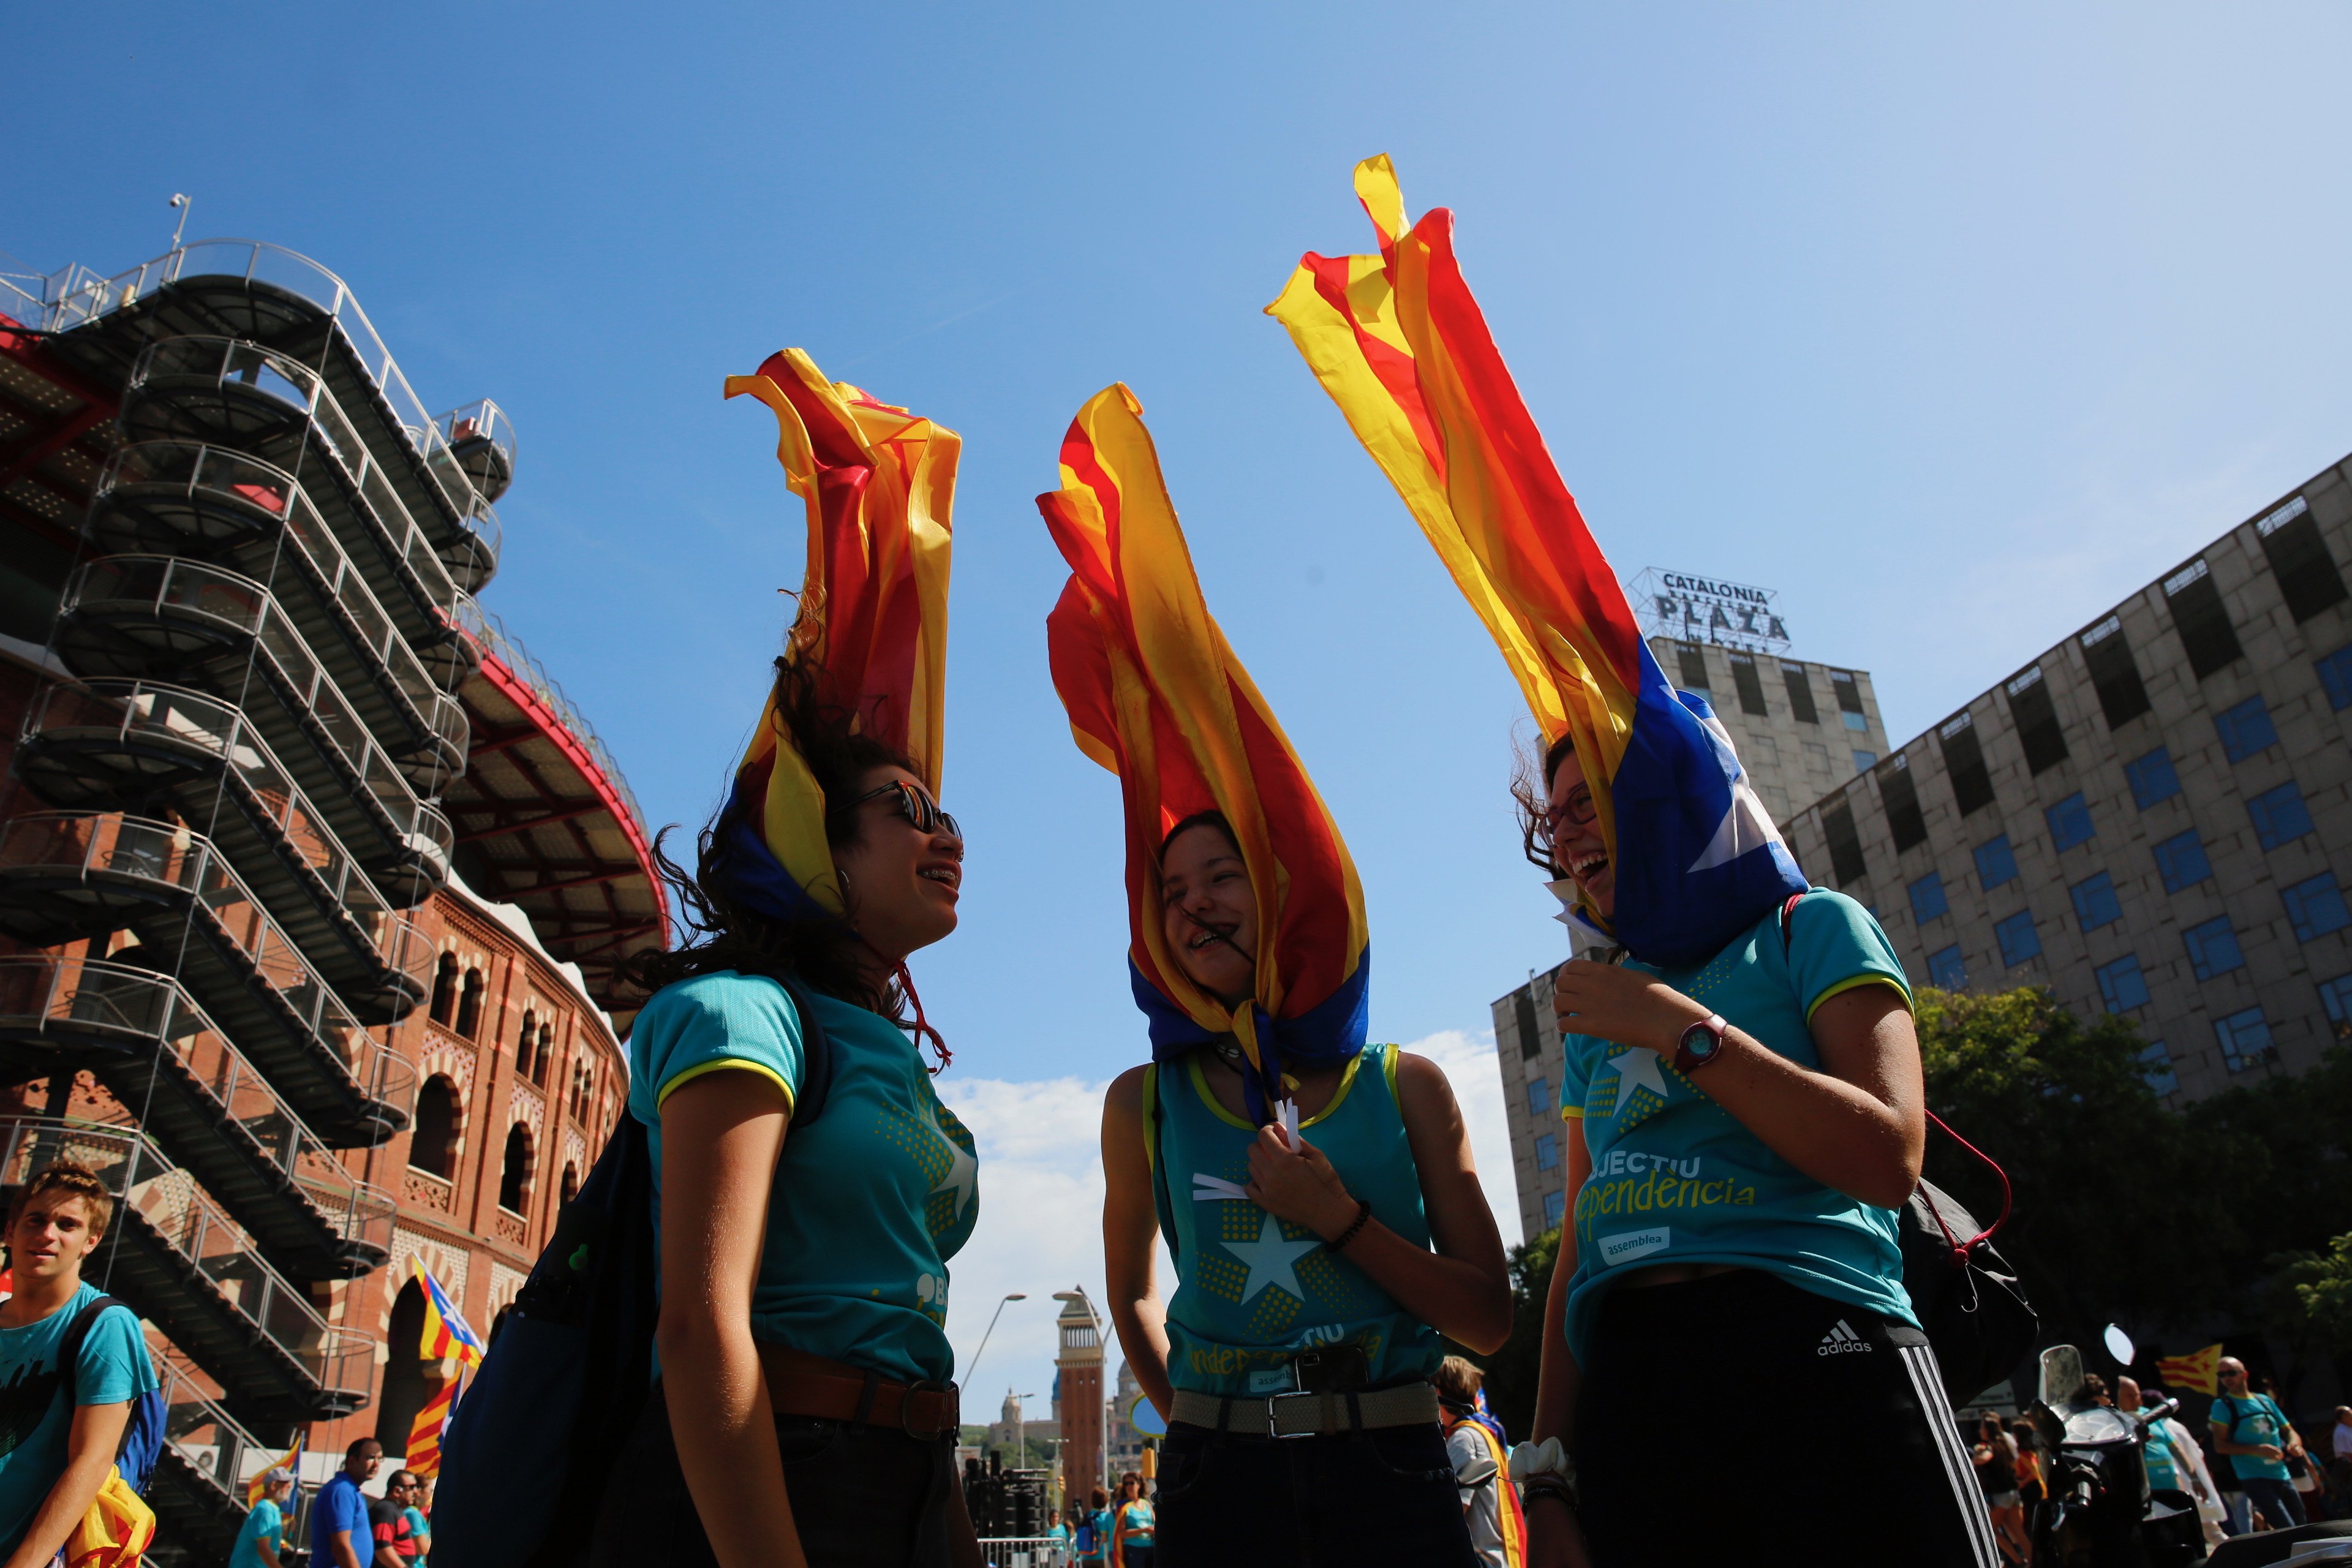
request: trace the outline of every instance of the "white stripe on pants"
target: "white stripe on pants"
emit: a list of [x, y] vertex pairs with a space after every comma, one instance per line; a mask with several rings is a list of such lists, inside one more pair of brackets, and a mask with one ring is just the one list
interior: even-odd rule
[[1961, 1445], [1957, 1425], [1950, 1415], [1932, 1351], [1927, 1346], [1896, 1346], [1897, 1354], [1910, 1380], [1956, 1500], [1967, 1524], [1979, 1568], [2001, 1568], [2003, 1558], [1994, 1536], [1986, 1496], [1975, 1479], [1974, 1464]]

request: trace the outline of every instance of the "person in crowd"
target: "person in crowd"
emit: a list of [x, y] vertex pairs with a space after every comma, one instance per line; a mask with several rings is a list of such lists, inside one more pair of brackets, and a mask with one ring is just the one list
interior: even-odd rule
[[383, 1446], [373, 1437], [362, 1437], [349, 1446], [342, 1468], [321, 1488], [313, 1501], [311, 1511], [311, 1563], [317, 1568], [363, 1568], [376, 1561], [369, 1500], [362, 1490], [362, 1484], [373, 1478], [382, 1462]]
[[[2190, 1430], [2176, 1418], [2168, 1416], [2148, 1423], [2144, 1458], [2151, 1486], [2169, 1488], [2187, 1494], [2195, 1505], [2210, 1546], [2223, 1539], [2218, 1524], [2227, 1511], [2206, 1468], [2202, 1452]], [[2145, 1394], [2137, 1380], [2127, 1375], [2117, 1379], [2115, 1407], [2126, 1417], [2137, 1417], [2148, 1406], [2161, 1404], [2165, 1396], [2160, 1389]]]
[[58, 1161], [26, 1180], [10, 1209], [5, 1233], [13, 1291], [0, 1305], [0, 1427], [9, 1437], [0, 1455], [0, 1560], [19, 1568], [47, 1563], [66, 1542], [109, 1481], [137, 1397], [159, 1387], [136, 1314], [121, 1305], [104, 1308], [87, 1324], [71, 1368], [59, 1365], [67, 1337], [102, 1292], [81, 1279], [84, 1263], [105, 1237], [113, 1217], [114, 1199], [100, 1178], [82, 1166]]
[[2019, 1487], [2017, 1446], [1996, 1414], [1985, 1413], [1979, 1416], [1971, 1458], [1978, 1483], [1984, 1495], [1987, 1510], [2006, 1561], [2022, 1563], [2031, 1561], [2031, 1544], [2026, 1532], [2025, 1512]]
[[2258, 1511], [2271, 1529], [2293, 1528], [2307, 1522], [2286, 1461], [2304, 1455], [2304, 1445], [2273, 1397], [2251, 1391], [2245, 1363], [2233, 1357], [2223, 1357], [2219, 1365], [2220, 1393], [2212, 1403], [2209, 1417], [2215, 1451], [2230, 1458], [2251, 1510]]
[[[1905, 971], [1875, 919], [1845, 895], [1816, 889], [1777, 900], [1748, 927], [1698, 962], [1662, 966], [1621, 951], [1566, 963], [1554, 975], [1554, 1003], [1567, 1057], [1561, 1101], [1570, 1213], [1549, 1300], [1533, 1454], [1514, 1471], [1531, 1482], [1525, 1494], [1535, 1563], [1574, 1562], [1579, 1522], [1599, 1564], [1658, 1561], [1698, 1544], [1746, 1562], [1995, 1565], [2000, 1556], [1990, 1522], [1903, 1284], [1895, 1212], [1918, 1183], [1925, 1135], [1922, 1072]], [[1694, 1493], [1678, 1467], [1655, 1462], [1681, 1440], [1681, 1416], [1732, 1384], [1766, 1391], [1769, 1404], [1798, 1403], [1842, 1433], [1840, 1501], [1794, 1533], [1771, 1523], [1786, 1502], [1774, 1467], [1733, 1468]], [[1517, 786], [1528, 857], [1566, 881], [1583, 918], [1604, 929], [1615, 913], [1617, 860], [1644, 853], [1626, 815], [1610, 824], [1571, 732], [1559, 737]]]
[[400, 1468], [388, 1477], [383, 1499], [369, 1501], [369, 1520], [373, 1546], [373, 1568], [414, 1568], [421, 1547], [410, 1518], [418, 1480], [414, 1472]]
[[2338, 1405], [2335, 1410], [2335, 1421], [2330, 1430], [2331, 1445], [2330, 1472], [2339, 1511], [2352, 1498], [2352, 1405]]
[[2104, 1377], [2096, 1373], [2089, 1373], [2084, 1376], [2074, 1395], [2075, 1404], [2113, 1407], [2115, 1400]]
[[404, 1510], [404, 1517], [416, 1543], [415, 1568], [427, 1568], [431, 1542], [431, 1480], [417, 1476], [413, 1482], [408, 1505]]
[[1098, 1568], [1108, 1562], [1113, 1524], [1109, 1510], [1110, 1496], [1103, 1488], [1097, 1487], [1091, 1489], [1076, 1531], [1074, 1544], [1079, 1563]]
[[[1047, 626], [1053, 675], [1082, 751], [1119, 775], [1125, 814], [1132, 991], [1149, 1022], [1152, 1062], [1115, 1078], [1103, 1107], [1104, 1233], [1111, 1318], [1138, 1381], [1171, 1425], [1162, 1450], [1155, 1553], [1167, 1568], [1238, 1568], [1312, 1561], [1465, 1568], [1474, 1561], [1429, 1378], [1443, 1358], [1442, 1334], [1484, 1354], [1507, 1340], [1511, 1310], [1507, 1262], [1449, 1082], [1433, 1061], [1367, 1041], [1368, 939], [1361, 889], [1338, 827], [1274, 716], [1209, 614], [1134, 398], [1113, 386], [1081, 409], [1062, 447], [1066, 488], [1039, 502], [1073, 574]], [[1174, 1263], [1174, 1289], [1162, 1300], [1154, 1258], [1164, 1236]]]
[[1145, 1494], [1145, 1483], [1139, 1475], [1129, 1471], [1120, 1478], [1118, 1497], [1113, 1507], [1113, 1522], [1110, 1547], [1112, 1568], [1154, 1568], [1156, 1523], [1154, 1505]]
[[2016, 1474], [2021, 1502], [2031, 1521], [2032, 1509], [2048, 1496], [2040, 1436], [2030, 1420], [2021, 1417], [2011, 1421], [2008, 1431], [2014, 1446]]
[[762, 1568], [779, 1561], [942, 1568], [980, 1559], [952, 1464], [960, 1418], [947, 1323], [950, 1260], [970, 1237], [979, 1212], [974, 1141], [933, 1089], [948, 1048], [925, 1018], [907, 961], [957, 929], [964, 847], [962, 829], [939, 805], [953, 434], [824, 379], [804, 354], [789, 349], [728, 389], [755, 395], [777, 414], [787, 475], [809, 509], [811, 545], [797, 615], [730, 793], [699, 837], [694, 874], [660, 857], [689, 934], [679, 949], [640, 955], [631, 975], [652, 993], [631, 1030], [628, 1114], [643, 1127], [652, 1164], [658, 1255], [657, 1390], [618, 1461], [634, 1484], [608, 1491], [592, 1533], [593, 1563]]
[[280, 1568], [286, 1511], [296, 1486], [293, 1472], [281, 1467], [270, 1469], [264, 1477], [262, 1495], [252, 1504], [232, 1549], [227, 1568]]
[[1524, 1568], [1524, 1524], [1508, 1475], [1508, 1450], [1487, 1420], [1480, 1419], [1484, 1371], [1462, 1356], [1447, 1356], [1431, 1379], [1439, 1393], [1443, 1426], [1473, 1547], [1485, 1568]]

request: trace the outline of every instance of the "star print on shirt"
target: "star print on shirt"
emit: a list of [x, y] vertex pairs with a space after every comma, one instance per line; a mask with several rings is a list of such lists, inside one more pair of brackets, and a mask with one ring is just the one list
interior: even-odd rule
[[1637, 1088], [1647, 1089], [1663, 1100], [1666, 1097], [1666, 1088], [1660, 1075], [1658, 1058], [1654, 1053], [1643, 1048], [1634, 1047], [1603, 1064], [1603, 1070], [1616, 1071], [1620, 1079], [1617, 1102], [1620, 1115], [1631, 1099], [1633, 1090]]
[[1248, 1264], [1248, 1275], [1240, 1301], [1245, 1304], [1269, 1287], [1280, 1288], [1303, 1303], [1304, 1296], [1294, 1268], [1298, 1259], [1320, 1247], [1320, 1240], [1285, 1241], [1279, 1223], [1272, 1214], [1265, 1214], [1258, 1238], [1253, 1242], [1222, 1241], [1218, 1244]]
[[945, 1147], [950, 1162], [945, 1176], [931, 1188], [931, 1194], [953, 1193], [953, 1214], [960, 1218], [972, 1202], [976, 1188], [977, 1164], [975, 1155], [934, 1121], [934, 1129]]

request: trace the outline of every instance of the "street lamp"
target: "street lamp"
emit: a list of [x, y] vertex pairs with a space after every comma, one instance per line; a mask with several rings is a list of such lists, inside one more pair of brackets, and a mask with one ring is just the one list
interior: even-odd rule
[[975, 1351], [972, 1362], [967, 1364], [963, 1376], [959, 1380], [961, 1386], [971, 1387], [971, 1376], [1005, 1305], [1009, 1303], [1027, 1300], [1025, 1293], [1014, 1292], [1003, 1296], [979, 1346]]
[[1017, 1440], [1017, 1451], [1016, 1468], [1026, 1469], [1025, 1437], [1025, 1398], [1034, 1396], [1034, 1393], [1014, 1395], [1016, 1405]]

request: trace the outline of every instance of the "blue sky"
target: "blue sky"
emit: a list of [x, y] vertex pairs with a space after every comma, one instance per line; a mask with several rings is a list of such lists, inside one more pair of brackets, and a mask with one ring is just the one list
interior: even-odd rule
[[[1103, 384], [1126, 379], [1144, 402], [1213, 608], [1322, 785], [1363, 870], [1375, 936], [1374, 1029], [1404, 1041], [1486, 1028], [1488, 1002], [1563, 950], [1504, 809], [1515, 693], [1489, 644], [1263, 307], [1302, 250], [1367, 247], [1348, 171], [1373, 151], [1395, 156], [1410, 211], [1454, 206], [1465, 268], [1569, 480], [1620, 571], [1671, 565], [1778, 587], [1801, 657], [1870, 668], [1895, 736], [1909, 736], [2352, 446], [2352, 219], [2340, 79], [2352, 19], [2341, 6], [1989, 5], [1964, 13], [1854, 5], [964, 7], [414, 5], [373, 8], [220, 4], [169, 10], [100, 4], [44, 32], [0, 103], [0, 247], [27, 268], [121, 269], [166, 247], [175, 189], [195, 197], [190, 235], [259, 237], [311, 255], [347, 278], [429, 404], [496, 396], [521, 432], [502, 574], [483, 596], [597, 723], [656, 824], [702, 820], [741, 745], [799, 574], [800, 515], [774, 465], [770, 416], [718, 390], [779, 346], [962, 431], [946, 795], [972, 834], [963, 931], [918, 964], [927, 1004], [973, 1083], [1091, 1085], [1144, 1053], [1126, 983], [1115, 786], [1073, 748], [1045, 671], [1043, 619], [1065, 576], [1033, 507], [1071, 413]], [[1050, 1264], [1009, 1239], [959, 1271], [958, 1339], [978, 1335], [976, 1301]], [[1002, 1103], [1063, 1106], [1079, 1154], [1091, 1131], [1080, 1094]], [[1078, 1159], [1057, 1227], [1089, 1226]]]

